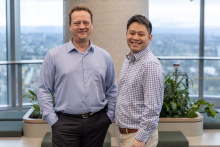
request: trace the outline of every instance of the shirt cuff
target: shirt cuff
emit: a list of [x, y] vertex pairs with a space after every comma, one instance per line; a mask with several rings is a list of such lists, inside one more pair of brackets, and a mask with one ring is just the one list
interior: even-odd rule
[[50, 113], [45, 119], [48, 123], [51, 127], [57, 120], [58, 122], [58, 117], [56, 113]]
[[109, 111], [108, 110], [107, 114], [109, 118], [111, 121], [112, 122], [113, 122], [115, 115], [113, 114]]
[[142, 142], [147, 142], [147, 141], [149, 137], [149, 133], [148, 135], [147, 133], [140, 130], [138, 130], [138, 132], [136, 134], [136, 139]]

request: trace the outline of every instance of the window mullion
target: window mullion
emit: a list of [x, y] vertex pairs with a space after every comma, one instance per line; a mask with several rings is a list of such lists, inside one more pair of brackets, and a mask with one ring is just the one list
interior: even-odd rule
[[[204, 57], [204, 18], [205, 4], [205, 0], [200, 0], [200, 37], [199, 52], [199, 57]], [[200, 59], [199, 62], [199, 98], [203, 98], [204, 97], [203, 93], [204, 85], [204, 59]]]
[[[7, 42], [7, 60], [9, 61], [13, 61], [20, 60], [20, 0], [7, 0], [6, 3], [6, 20], [7, 26], [6, 30]], [[16, 65], [8, 65], [7, 69], [8, 77], [7, 76], [8, 83], [7, 88], [8, 86], [8, 105], [11, 107], [16, 107], [16, 100], [18, 97], [18, 92], [17, 87], [21, 85], [17, 85], [18, 72], [17, 67]]]

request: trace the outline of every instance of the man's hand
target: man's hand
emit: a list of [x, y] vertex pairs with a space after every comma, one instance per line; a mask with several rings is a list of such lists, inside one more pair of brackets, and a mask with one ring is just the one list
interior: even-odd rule
[[145, 145], [145, 143], [140, 141], [135, 138], [134, 143], [134, 147], [144, 147]]

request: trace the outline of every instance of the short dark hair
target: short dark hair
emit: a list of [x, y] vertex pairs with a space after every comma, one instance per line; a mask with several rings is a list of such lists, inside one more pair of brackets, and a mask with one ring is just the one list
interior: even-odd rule
[[128, 20], [127, 25], [127, 31], [128, 29], [131, 24], [131, 23], [136, 22], [142, 24], [144, 24], [145, 25], [147, 29], [149, 34], [151, 34], [152, 30], [152, 24], [151, 23], [145, 16], [141, 15], [135, 15], [133, 16]]
[[72, 8], [69, 14], [69, 25], [71, 25], [71, 20], [72, 22], [71, 17], [72, 13], [75, 11], [87, 11], [90, 15], [91, 21], [93, 24], [93, 16], [92, 12], [88, 7], [84, 6], [76, 6]]

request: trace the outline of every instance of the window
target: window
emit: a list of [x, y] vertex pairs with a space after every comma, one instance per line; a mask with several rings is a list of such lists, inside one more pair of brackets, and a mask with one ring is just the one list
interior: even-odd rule
[[[199, 82], [199, 69], [198, 64], [199, 66], [199, 61], [197, 60], [160, 60], [163, 66], [165, 73], [165, 74], [172, 73], [175, 71], [175, 66], [174, 68], [173, 64], [179, 64], [178, 71], [180, 72], [187, 73], [189, 83], [188, 87], [189, 86], [191, 96], [195, 97], [196, 94], [198, 97], [198, 92], [199, 86], [198, 88]], [[193, 83], [192, 81], [193, 79]]]
[[[4, 0], [0, 0], [0, 62], [2, 61], [6, 61], [6, 29], [6, 1]], [[6, 106], [8, 104], [7, 83], [7, 66], [5, 65], [1, 65], [0, 63], [0, 107]]]
[[[26, 93], [28, 89], [35, 91], [36, 93], [37, 89], [37, 85], [40, 73], [41, 65], [42, 64], [23, 64], [22, 67], [22, 83], [23, 93]], [[25, 98], [23, 98], [23, 103], [24, 105], [29, 104], [29, 100]]]
[[[199, 0], [189, 1], [191, 0], [150, 0], [149, 5], [149, 18], [152, 23], [153, 30], [152, 31], [153, 38], [151, 42], [150, 47], [153, 52], [156, 56], [169, 57], [184, 57], [199, 57], [199, 31], [200, 5]], [[161, 60], [166, 74], [175, 71], [173, 64], [179, 64], [178, 71], [187, 73], [189, 78], [193, 80], [193, 86], [189, 83], [190, 89], [190, 95], [198, 95], [198, 88], [199, 82], [198, 78], [199, 68], [199, 64], [198, 60], [180, 60], [176, 59], [174, 60], [168, 59], [170, 60]]]
[[6, 106], [8, 105], [8, 101], [7, 88], [7, 66], [3, 65], [0, 65], [0, 72], [1, 70], [0, 75], [0, 107]]
[[[42, 60], [48, 51], [53, 48], [63, 43], [63, 4], [63, 0], [20, 0], [20, 11], [21, 33], [21, 60]], [[34, 64], [27, 64], [22, 66], [22, 81], [23, 93], [30, 89], [36, 92], [38, 79], [40, 74], [40, 65]], [[27, 103], [27, 100], [23, 99], [23, 103]]]
[[0, 61], [6, 61], [6, 5], [5, 0], [0, 0], [0, 39], [1, 37], [0, 42]]
[[151, 48], [155, 55], [160, 56], [199, 56], [199, 2], [200, 1], [196, 0], [192, 2], [189, 0], [150, 0], [149, 13], [149, 17], [153, 27], [152, 33], [153, 37], [151, 44], [150, 43]]
[[63, 15], [63, 10], [62, 0], [20, 0], [20, 7], [21, 36], [21, 59], [24, 60], [43, 59], [48, 50], [57, 46], [63, 43]]
[[[206, 0], [205, 3], [205, 32], [204, 53], [205, 57], [220, 57], [220, 11], [219, 7], [220, 5], [220, 1], [218, 0]], [[204, 65], [204, 96], [210, 98], [216, 98], [220, 96], [220, 71], [220, 67], [219, 60], [205, 60]]]
[[0, 107], [10, 107], [14, 108], [18, 107], [21, 108], [23, 101], [23, 105], [27, 104], [28, 100], [21, 98], [26, 92], [29, 89], [36, 91], [37, 87], [38, 78], [40, 70], [42, 60], [48, 51], [53, 48], [63, 43], [63, 0], [0, 0], [0, 69]]

